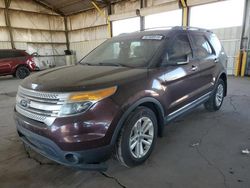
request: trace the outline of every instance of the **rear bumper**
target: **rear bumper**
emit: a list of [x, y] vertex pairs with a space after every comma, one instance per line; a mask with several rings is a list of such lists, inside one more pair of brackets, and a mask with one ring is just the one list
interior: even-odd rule
[[63, 165], [79, 169], [86, 170], [93, 170], [106, 171], [107, 167], [103, 162], [111, 156], [113, 149], [112, 145], [108, 145], [101, 147], [91, 149], [72, 151], [67, 151], [63, 150], [53, 141], [46, 137], [37, 134], [25, 128], [25, 122], [19, 117], [15, 115], [16, 124], [18, 133], [20, 137], [24, 144], [47, 158]]

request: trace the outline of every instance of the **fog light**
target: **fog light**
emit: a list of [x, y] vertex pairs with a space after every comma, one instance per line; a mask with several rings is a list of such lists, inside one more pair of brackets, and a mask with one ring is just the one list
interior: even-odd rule
[[75, 155], [70, 153], [68, 154], [67, 155], [66, 153], [65, 158], [68, 162], [76, 164], [79, 163], [79, 158]]

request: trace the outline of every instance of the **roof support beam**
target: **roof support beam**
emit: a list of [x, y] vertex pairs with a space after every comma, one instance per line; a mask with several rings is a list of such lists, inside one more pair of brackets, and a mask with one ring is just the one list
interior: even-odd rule
[[5, 4], [5, 10], [4, 12], [5, 16], [5, 20], [6, 24], [10, 37], [11, 45], [12, 49], [15, 49], [15, 46], [13, 38], [13, 34], [10, 20], [9, 15], [9, 9], [11, 2], [11, 0], [4, 0]]
[[49, 5], [48, 5], [45, 3], [39, 0], [33, 0], [34, 2], [44, 7], [45, 8], [50, 10], [62, 16], [64, 16], [64, 13], [57, 9]]

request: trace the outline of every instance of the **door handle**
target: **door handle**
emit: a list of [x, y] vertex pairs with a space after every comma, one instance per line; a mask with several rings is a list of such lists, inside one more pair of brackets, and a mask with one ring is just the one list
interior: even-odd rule
[[217, 59], [216, 57], [214, 60], [215, 63], [218, 63], [219, 61], [218, 57]]
[[194, 71], [196, 71], [198, 68], [198, 66], [194, 65], [193, 64], [191, 70]]

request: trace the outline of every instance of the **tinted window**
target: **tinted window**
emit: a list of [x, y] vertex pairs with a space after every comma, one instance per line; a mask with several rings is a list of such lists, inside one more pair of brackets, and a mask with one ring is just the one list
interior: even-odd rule
[[196, 51], [196, 56], [199, 58], [204, 58], [209, 56], [213, 54], [212, 48], [211, 47], [209, 43], [203, 35], [192, 35], [192, 36], [194, 43]]
[[210, 36], [210, 43], [211, 43], [213, 47], [216, 52], [216, 54], [219, 54], [221, 52], [222, 48], [221, 44], [219, 40], [216, 36], [217, 35], [213, 34]]
[[3, 50], [1, 51], [0, 52], [0, 58], [10, 58], [25, 57], [26, 56], [24, 52], [22, 51], [7, 50]]
[[189, 41], [189, 40], [186, 34], [181, 34], [177, 36], [174, 41], [170, 48], [168, 50], [168, 57], [169, 61], [186, 61], [187, 59], [187, 55], [191, 55], [192, 53], [191, 47]]

